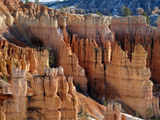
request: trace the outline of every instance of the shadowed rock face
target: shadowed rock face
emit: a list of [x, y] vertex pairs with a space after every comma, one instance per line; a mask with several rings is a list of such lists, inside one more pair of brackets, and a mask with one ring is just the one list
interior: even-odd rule
[[[124, 109], [127, 112], [138, 112], [142, 117], [146, 118], [153, 115], [152, 109], [160, 110], [151, 105], [154, 104], [152, 92], [153, 84], [149, 79], [151, 78], [155, 81], [159, 82], [159, 64], [158, 60], [159, 56], [158, 49], [159, 51], [159, 29], [148, 26], [145, 21], [145, 18], [141, 16], [135, 17], [115, 18], [93, 15], [74, 15], [53, 10], [46, 7], [30, 3], [24, 5], [17, 2], [16, 4], [17, 10], [9, 8], [8, 12], [4, 12], [4, 9], [8, 9], [5, 5], [1, 6], [2, 10], [0, 9], [2, 13], [0, 25], [3, 30], [1, 32], [0, 51], [2, 58], [2, 64], [0, 64], [1, 76], [5, 76], [10, 77], [12, 73], [12, 67], [15, 66], [18, 68], [27, 72], [29, 76], [25, 78], [28, 82], [28, 94], [23, 96], [24, 99], [29, 96], [28, 102], [24, 102], [23, 105], [22, 111], [27, 111], [25, 106], [29, 108], [26, 117], [38, 119], [40, 118], [45, 120], [54, 119], [77, 119], [78, 111], [81, 111], [81, 107], [85, 106], [83, 112], [85, 112], [96, 119], [101, 120], [104, 118], [104, 107], [85, 97], [76, 92], [73, 83], [75, 84], [78, 90], [102, 103], [106, 101], [114, 100], [122, 103], [122, 107], [126, 105]], [[63, 66], [58, 69], [48, 70], [44, 73], [44, 69], [49, 67], [48, 63], [49, 59], [48, 51], [42, 47], [51, 49], [56, 56], [56, 66]], [[19, 101], [21, 98], [16, 97], [16, 101], [19, 107]], [[4, 21], [9, 19], [9, 24]], [[85, 102], [86, 106], [81, 103]], [[13, 81], [12, 77], [9, 81]], [[88, 104], [91, 104], [91, 108]]]

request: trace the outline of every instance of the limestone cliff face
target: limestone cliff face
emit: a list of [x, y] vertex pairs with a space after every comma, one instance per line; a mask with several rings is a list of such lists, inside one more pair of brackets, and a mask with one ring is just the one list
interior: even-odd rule
[[[110, 57], [109, 53], [104, 52], [103, 49], [110, 49], [110, 44], [106, 41], [113, 41], [113, 35], [109, 29], [109, 25], [111, 21], [111, 17], [102, 17], [95, 15], [82, 15], [84, 16], [61, 13], [57, 11], [48, 9], [48, 8], [29, 3], [25, 6], [19, 6], [18, 10], [16, 13], [14, 21], [16, 30], [20, 32], [23, 37], [23, 41], [30, 43], [38, 44], [38, 42], [42, 42], [46, 46], [52, 48], [56, 52], [57, 56], [57, 64], [62, 66], [64, 69], [65, 75], [69, 76], [73, 76], [74, 83], [81, 88], [83, 92], [87, 93], [87, 89], [88, 89], [87, 85], [88, 81], [86, 77], [86, 73], [87, 70], [87, 76], [91, 79], [89, 82], [94, 85], [90, 85], [94, 88], [94, 86], [98, 82], [94, 82], [100, 78], [103, 83], [105, 65], [100, 62], [108, 62]], [[72, 34], [78, 34], [77, 40], [79, 36], [84, 38], [93, 39], [97, 45], [91, 47], [92, 56], [89, 61], [87, 57], [83, 60], [83, 58], [79, 59], [78, 54], [79, 53], [75, 54], [72, 50], [74, 46], [70, 46], [72, 40], [71, 39], [75, 36]], [[95, 69], [94, 64], [98, 64], [96, 62], [96, 56], [97, 56], [96, 46], [100, 48], [101, 53], [98, 54], [99, 60], [100, 65], [99, 66], [100, 73], [93, 75], [92, 73], [96, 72], [96, 67]], [[100, 96], [101, 92], [104, 92], [104, 86], [102, 84], [97, 87], [95, 91], [97, 91], [100, 87], [102, 90], [97, 95], [101, 100], [103, 96], [104, 98], [104, 93]], [[83, 65], [82, 60], [87, 63], [92, 62], [92, 57], [95, 63], [88, 65]], [[107, 60], [103, 60], [102, 56], [105, 56]], [[18, 37], [15, 33], [14, 36]], [[70, 33], [73, 35], [70, 37]], [[86, 54], [83, 51], [82, 54]], [[83, 66], [85, 70], [82, 68]], [[85, 51], [88, 52], [90, 51]]]

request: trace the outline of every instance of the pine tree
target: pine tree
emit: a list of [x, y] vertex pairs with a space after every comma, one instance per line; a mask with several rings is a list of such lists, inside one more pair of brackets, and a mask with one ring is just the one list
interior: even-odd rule
[[101, 12], [97, 11], [96, 10], [96, 14], [100, 16], [104, 16], [103, 15]]
[[124, 6], [122, 8], [122, 14], [125, 16], [130, 16], [132, 13], [130, 9], [128, 7]]
[[38, 4], [39, 2], [39, 0], [34, 0], [36, 1], [34, 2]]
[[150, 24], [150, 19], [146, 12], [144, 12], [143, 15], [144, 16], [146, 17], [147, 24]]
[[29, 1], [30, 0], [25, 0], [25, 3], [28, 3]]

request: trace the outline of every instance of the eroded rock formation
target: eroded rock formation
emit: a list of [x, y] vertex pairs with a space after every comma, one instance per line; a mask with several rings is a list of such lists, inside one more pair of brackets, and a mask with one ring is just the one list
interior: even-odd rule
[[[64, 74], [63, 69], [64, 68], [60, 67], [59, 68], [47, 69], [44, 73], [46, 74], [42, 75], [37, 75], [33, 76], [25, 71], [22, 71], [18, 69], [12, 70], [14, 71], [11, 78], [12, 81], [11, 86], [12, 84], [12, 89], [8, 92], [3, 92], [4, 95], [7, 95], [4, 100], [0, 106], [2, 110], [1, 112], [3, 119], [1, 120], [10, 120], [14, 119], [18, 120], [27, 119], [31, 119], [40, 120], [38, 119], [47, 120], [78, 120], [78, 115], [81, 108], [85, 109], [87, 114], [97, 119], [102, 120], [104, 115], [105, 109], [104, 107], [100, 105], [80, 94], [76, 92], [76, 90], [73, 84], [73, 80], [72, 77], [65, 78]], [[4, 88], [11, 85], [6, 84], [3, 84], [2, 88]], [[95, 106], [86, 106], [86, 104], [91, 104], [91, 103]], [[92, 111], [94, 107], [97, 110]], [[0, 99], [1, 101], [2, 99], [2, 93]], [[13, 96], [14, 97], [9, 97], [9, 95]]]
[[[21, 120], [22, 117], [46, 120], [55, 119], [55, 120], [78, 119], [79, 112], [84, 120], [84, 115], [92, 117], [100, 120], [104, 120], [104, 106], [102, 106], [88, 98], [76, 92], [73, 83], [84, 93], [91, 96], [102, 103], [108, 100], [114, 100], [119, 101], [122, 105], [125, 105], [135, 112], [138, 112], [142, 117], [146, 118], [152, 116], [153, 112], [152, 110], [157, 111], [158, 109], [157, 105], [158, 99], [154, 100], [152, 93], [153, 84], [149, 79], [159, 82], [159, 52], [159, 31], [157, 28], [153, 28], [146, 24], [145, 17], [140, 16], [134, 17], [116, 18], [94, 15], [74, 15], [50, 9], [46, 7], [31, 3], [24, 4], [17, 0], [0, 2], [0, 65], [0, 75], [3, 79], [7, 78], [15, 90], [20, 91], [16, 93], [13, 90], [13, 98], [9, 99], [11, 106], [8, 103], [2, 102], [6, 105], [18, 108], [14, 111], [9, 111], [10, 108], [1, 107], [6, 109], [7, 120], [10, 120], [12, 113], [16, 115]], [[51, 56], [52, 63], [56, 66], [63, 66], [58, 69], [49, 69], [49, 54], [45, 47], [53, 52], [54, 56]], [[20, 70], [14, 73], [11, 68], [14, 66]], [[15, 77], [17, 72], [18, 72], [22, 73], [20, 78]], [[21, 70], [27, 71], [25, 76], [24, 76]], [[27, 86], [28, 93], [26, 93], [25, 84]], [[116, 119], [126, 119], [121, 116]], [[116, 112], [112, 111], [112, 118]], [[22, 99], [24, 103], [18, 103]], [[22, 111], [22, 115], [18, 115], [20, 111]], [[23, 85], [23, 81], [28, 82]], [[28, 97], [28, 101], [24, 100]], [[153, 107], [151, 103], [155, 103]], [[105, 116], [107, 120], [109, 116]], [[158, 112], [155, 113], [158, 117]], [[43, 72], [45, 68], [47, 71]]]
[[48, 52], [47, 50], [39, 51], [37, 49], [33, 49], [28, 47], [25, 47], [25, 48], [17, 46], [11, 43], [10, 43], [6, 40], [1, 39], [0, 42], [0, 74], [1, 72], [0, 76], [3, 77], [3, 76], [10, 77], [10, 76], [12, 72], [12, 67], [15, 66], [20, 69], [23, 70], [25, 70], [31, 73], [38, 74], [42, 74], [45, 68], [49, 67], [48, 62], [49, 60], [48, 55], [49, 57]]
[[145, 19], [145, 17], [141, 16], [136, 16], [138, 17], [133, 17], [121, 18], [123, 17], [118, 18], [114, 18], [112, 19], [111, 28], [112, 32], [116, 33], [115, 34], [115, 39], [119, 44], [122, 48], [123, 50], [127, 50], [128, 52], [129, 57], [130, 57], [134, 49], [135, 45], [139, 44], [143, 45], [143, 46], [148, 53], [147, 60], [147, 66], [150, 67], [151, 71], [151, 79], [154, 81], [158, 82], [160, 81], [158, 76], [159, 72], [159, 61], [158, 63], [159, 56], [158, 52], [154, 52], [159, 50], [159, 32], [160, 32], [158, 28], [154, 28], [146, 24]]
[[152, 100], [153, 96], [152, 93], [153, 83], [149, 80], [150, 76], [150, 72], [149, 68], [146, 68], [146, 60], [147, 54], [143, 47], [141, 45], [137, 45], [134, 50], [131, 61], [129, 59], [127, 53], [122, 50], [118, 45], [115, 45], [115, 49], [113, 51], [111, 64], [107, 66], [107, 77], [106, 81], [108, 85], [109, 85], [111, 89], [108, 89], [108, 92], [114, 90], [116, 91], [117, 95], [114, 96], [119, 96], [118, 99], [119, 99], [133, 109], [138, 112], [143, 116], [148, 116], [147, 114], [148, 109], [150, 110], [154, 109], [152, 107]]
[[28, 118], [37, 119], [37, 120], [41, 118], [41, 119], [48, 120], [63, 120], [70, 119], [77, 120], [78, 106], [78, 98], [77, 98], [75, 89], [72, 83], [72, 78], [70, 78], [70, 77], [66, 79], [63, 72], [63, 68], [61, 68], [57, 69], [47, 70], [47, 71], [44, 77], [36, 76], [32, 78], [34, 79], [30, 79], [31, 88], [33, 92], [29, 99], [28, 103], [28, 107], [29, 113]]
[[104, 120], [124, 120], [122, 119], [121, 110], [121, 106], [118, 104], [113, 104], [112, 103], [108, 104], [108, 106], [106, 108], [106, 114]]

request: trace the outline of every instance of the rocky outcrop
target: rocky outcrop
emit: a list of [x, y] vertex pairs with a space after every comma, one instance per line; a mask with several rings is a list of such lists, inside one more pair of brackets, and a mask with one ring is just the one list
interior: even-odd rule
[[110, 103], [111, 104], [108, 104], [106, 108], [106, 112], [104, 120], [122, 120], [126, 120], [124, 118], [122, 119], [121, 110], [121, 105], [117, 104], [114, 104]]
[[[28, 71], [28, 72], [36, 74], [37, 73], [42, 74], [45, 68], [49, 67], [48, 64], [49, 59], [48, 56], [48, 52], [47, 50], [39, 51], [37, 49], [33, 49], [28, 47], [23, 48], [15, 45], [11, 43], [6, 40], [1, 39], [0, 44], [0, 56], [1, 60], [0, 67], [1, 77], [5, 76], [8, 77], [11, 75], [12, 71], [12, 67], [15, 66], [20, 69]], [[38, 65], [41, 64], [41, 66]]]
[[95, 97], [100, 100], [101, 99], [105, 96], [105, 82], [106, 76], [105, 72], [106, 70], [105, 68], [107, 64], [108, 63], [110, 62], [111, 48], [111, 42], [109, 41], [105, 41], [104, 44], [104, 48], [99, 46], [96, 40], [92, 40], [83, 38], [81, 38], [77, 35], [75, 33], [72, 37], [72, 41], [69, 43], [71, 43], [72, 51], [78, 56], [80, 64], [86, 70], [88, 79], [89, 79], [89, 85], [91, 94]]
[[108, 40], [112, 41], [113, 39], [113, 35], [110, 30], [109, 27], [112, 18], [107, 16], [100, 16], [95, 14], [92, 14], [88, 15], [68, 15], [67, 18], [67, 26], [69, 31], [74, 34], [77, 34], [82, 37], [87, 37], [85, 38], [96, 40], [98, 43], [102, 42], [102, 43], [106, 41], [107, 40]]
[[47, 70], [46, 75], [43, 77], [39, 77], [37, 76], [33, 77], [33, 80], [31, 79], [30, 78], [31, 88], [33, 92], [32, 95], [28, 100], [28, 118], [36, 119], [53, 120], [63, 120], [70, 119], [77, 120], [78, 104], [78, 98], [77, 98], [75, 89], [72, 82], [72, 78], [70, 78], [70, 77], [66, 79], [63, 74], [63, 68], [61, 68], [57, 69]]
[[112, 20], [111, 29], [115, 34], [115, 39], [119, 44], [122, 48], [124, 50], [128, 51], [128, 54], [130, 58], [136, 44], [140, 44], [143, 45], [143, 46], [148, 53], [147, 60], [147, 66], [150, 67], [151, 71], [151, 79], [154, 81], [159, 83], [159, 81], [160, 81], [158, 76], [159, 72], [159, 62], [157, 61], [159, 58], [158, 52], [154, 52], [158, 50], [159, 44], [159, 32], [160, 32], [158, 28], [152, 28], [152, 27], [147, 25], [145, 21], [145, 17], [139, 16], [135, 17], [130, 17], [122, 18], [124, 17], [117, 18], [113, 18]]
[[14, 20], [14, 19], [10, 13], [8, 9], [4, 4], [4, 2], [0, 2], [0, 7], [1, 5], [0, 10], [0, 28], [3, 27], [4, 29], [5, 25], [9, 25], [9, 26], [13, 24]]
[[[34, 18], [32, 21], [28, 16], [28, 18], [24, 15], [28, 12], [22, 14], [18, 14], [16, 25], [21, 27], [21, 26], [25, 25], [24, 29], [28, 29], [33, 34], [27, 36], [32, 40], [33, 36], [39, 39], [45, 45], [54, 49], [58, 57], [58, 65], [64, 66], [64, 72], [66, 76], [73, 76], [74, 82], [78, 86], [86, 92], [87, 90], [87, 81], [89, 85], [90, 94], [99, 100], [104, 100], [106, 96], [110, 96], [105, 91], [109, 91], [112, 96], [118, 97], [122, 97], [125, 90], [124, 91], [117, 86], [118, 85], [116, 79], [119, 79], [118, 74], [114, 74], [113, 78], [109, 76], [113, 72], [108, 72], [113, 62], [117, 60], [116, 56], [114, 59], [114, 49], [115, 45], [113, 44], [114, 40], [113, 33], [109, 29], [109, 18], [101, 17], [94, 15], [82, 16], [84, 15], [73, 15], [62, 13], [55, 11], [51, 11], [55, 14], [52, 17], [48, 9], [44, 9], [43, 14], [39, 18], [41, 19]], [[147, 51], [151, 52], [151, 47], [144, 40], [138, 37], [139, 34], [145, 36], [142, 32], [143, 29], [147, 28], [147, 25], [144, 17], [138, 16], [139, 17], [117, 19], [126, 23], [119, 26], [124, 30], [120, 31], [114, 23], [120, 24], [118, 22], [113, 20], [111, 25], [111, 29], [115, 34], [115, 38], [122, 48], [124, 50], [128, 51], [128, 57], [125, 52], [125, 57], [121, 59], [127, 62], [128, 67], [132, 66], [131, 67], [132, 72], [124, 74], [127, 79], [133, 79], [135, 85], [138, 79], [142, 79], [144, 76], [141, 74], [137, 76], [137, 71], [142, 72], [147, 71], [148, 75], [145, 79], [149, 81], [150, 74], [145, 67], [150, 65], [150, 61], [151, 53], [148, 54], [149, 57], [146, 57], [144, 53], [138, 55], [142, 58], [138, 64], [139, 58], [137, 59], [132, 54], [136, 45], [136, 44], [140, 43], [144, 44]], [[133, 98], [137, 97], [139, 94], [130, 99], [127, 100], [131, 102], [125, 102], [125, 98], [119, 99], [123, 102], [128, 105], [143, 116], [146, 114], [137, 105], [135, 109], [133, 103]], [[149, 36], [154, 33], [151, 31], [145, 32]], [[140, 29], [136, 30], [136, 25], [141, 25]], [[131, 40], [133, 35], [136, 35], [136, 40]], [[131, 92], [135, 92], [134, 89], [128, 88]], [[139, 83], [139, 86], [143, 87], [143, 83]], [[110, 89], [114, 89], [114, 93], [110, 92]], [[120, 69], [116, 66], [111, 68], [116, 69]], [[131, 25], [125, 30], [127, 24]], [[127, 77], [131, 75], [129, 74], [135, 74], [135, 76]], [[117, 63], [121, 66], [125, 63]], [[143, 100], [137, 100], [139, 104]], [[152, 104], [150, 99], [149, 107]], [[52, 31], [52, 35], [49, 35], [50, 31]], [[123, 84], [128, 84], [125, 80]], [[123, 87], [127, 90], [127, 85]], [[151, 43], [152, 43], [152, 40], [147, 40]], [[121, 53], [118, 53], [117, 56], [121, 55]], [[25, 22], [25, 18], [27, 18], [27, 22]], [[148, 30], [152, 30], [149, 26]], [[144, 93], [142, 89], [140, 93]], [[141, 66], [138, 65], [142, 62]], [[85, 71], [81, 68], [84, 67]], [[37, 22], [33, 22], [34, 19]], [[72, 24], [71, 21], [75, 21]], [[107, 81], [113, 81], [110, 83]], [[57, 17], [54, 16], [56, 13]], [[130, 29], [133, 31], [131, 33]], [[145, 62], [147, 58], [147, 63]], [[89, 79], [87, 80], [85, 76]], [[122, 73], [121, 77], [123, 77]], [[116, 82], [112, 84], [112, 82]], [[64, 15], [65, 17], [61, 16]]]
[[[109, 86], [111, 86], [109, 91], [115, 90], [118, 96], [119, 96], [118, 99], [119, 99], [133, 109], [139, 113], [144, 117], [148, 117], [148, 116], [152, 115], [152, 109], [153, 111], [152, 104], [152, 97], [153, 99], [152, 91], [153, 83], [149, 80], [151, 73], [150, 75], [150, 71], [147, 67], [146, 69], [146, 60], [147, 54], [143, 47], [141, 45], [137, 45], [135, 48], [133, 54], [132, 52], [132, 57], [131, 62], [129, 59], [126, 52], [125, 52], [117, 45], [115, 45], [115, 49], [113, 51], [111, 64], [107, 66], [107, 77], [106, 81]], [[149, 113], [147, 112], [150, 111]]]
[[[6, 89], [7, 93], [4, 94], [4, 93], [0, 95], [1, 100], [2, 100], [1, 96], [5, 96], [8, 98], [2, 101], [1, 102], [1, 107], [0, 105], [1, 111], [0, 115], [1, 114], [2, 115], [1, 118], [3, 120], [21, 120], [26, 118], [26, 102], [27, 86], [27, 82], [24, 78], [25, 72], [23, 71], [17, 70], [19, 69], [14, 69], [13, 72], [11, 79], [12, 77], [12, 82], [10, 84], [6, 82], [2, 87], [4, 89]], [[4, 84], [4, 81], [3, 82]]]
[[[5, 29], [0, 31], [1, 36], [0, 47], [1, 64], [0, 65], [1, 76], [3, 79], [7, 78], [11, 84], [13, 80], [15, 83], [22, 84], [10, 76], [13, 72], [11, 68], [15, 66], [21, 70], [25, 70], [27, 74], [25, 78], [28, 82], [28, 93], [26, 94], [24, 88], [23, 95], [13, 95], [13, 97], [10, 101], [15, 103], [13, 106], [18, 109], [13, 113], [17, 115], [21, 109], [24, 118], [25, 117], [39, 119], [77, 119], [79, 115], [84, 117], [84, 115], [92, 117], [100, 120], [104, 120], [104, 107], [76, 92], [73, 84], [84, 93], [91, 96], [102, 103], [110, 99], [122, 102], [122, 108], [125, 105], [130, 108], [127, 112], [130, 110], [138, 113], [145, 118], [151, 116], [153, 108], [152, 104], [153, 100], [152, 90], [153, 84], [149, 79], [152, 79], [159, 82], [159, 53], [157, 52], [159, 49], [159, 30], [148, 26], [145, 21], [145, 17], [140, 16], [123, 18], [119, 17], [111, 19], [111, 17], [107, 17], [95, 15], [74, 15], [50, 9], [46, 7], [31, 3], [23, 4], [17, 0], [5, 3], [3, 6], [7, 5], [7, 8], [1, 6], [2, 10], [0, 9], [2, 14], [0, 26]], [[49, 68], [48, 61], [54, 64], [53, 66], [62, 66], [64, 70], [61, 68], [44, 71], [45, 68]], [[27, 96], [28, 100], [21, 105], [18, 101], [22, 99], [24, 102]], [[11, 22], [3, 22], [6, 20], [12, 18], [8, 16], [13, 16]], [[49, 54], [53, 55], [49, 60]], [[18, 88], [13, 85], [14, 89], [17, 90]], [[24, 115], [24, 111], [28, 111], [26, 115]], [[48, 48], [50, 52], [43, 48]], [[14, 4], [15, 8], [10, 7]], [[157, 101], [154, 106], [157, 106]], [[154, 110], [157, 111], [158, 107]], [[12, 112], [8, 111], [7, 114]], [[7, 12], [4, 12], [5, 8]]]
[[[22, 14], [19, 14], [16, 21], [18, 22], [16, 23], [19, 30], [22, 29], [21, 26], [24, 26], [24, 30], [30, 30], [28, 31], [32, 34], [24, 34], [24, 36], [28, 36], [26, 38], [32, 41], [36, 41], [36, 38], [39, 42], [40, 40], [45, 46], [53, 49], [56, 55], [57, 59], [57, 65], [59, 65], [63, 67], [64, 68], [64, 72], [66, 76], [73, 76], [74, 83], [78, 86], [80, 86], [83, 91], [86, 92], [87, 92], [87, 79], [85, 74], [85, 70], [79, 65], [79, 62], [76, 55], [75, 54], [71, 52], [71, 47], [66, 44], [65, 43], [63, 38], [64, 38], [63, 34], [61, 31], [60, 26], [62, 23], [63, 22], [58, 23], [57, 18], [54, 16], [49, 16], [49, 14], [48, 13], [41, 15], [39, 20], [34, 18], [33, 20], [28, 17], [26, 17]], [[52, 11], [53, 13], [55, 12], [53, 11]], [[39, 26], [40, 25], [42, 26]], [[23, 35], [23, 32], [22, 33]]]
[[[76, 120], [79, 118], [79, 114], [81, 114], [81, 108], [85, 110], [85, 114], [94, 118], [101, 120], [103, 120], [105, 109], [104, 107], [84, 96], [78, 93], [77, 93], [72, 81], [72, 77], [67, 77], [67, 79], [64, 75], [63, 69], [64, 68], [60, 67], [59, 68], [47, 69], [44, 73], [46, 74], [42, 75], [35, 75], [33, 76], [29, 73], [16, 69], [12, 70], [14, 71], [11, 78], [12, 82], [11, 83], [12, 88], [9, 93], [7, 92], [7, 96], [6, 97], [4, 95], [0, 94], [0, 100], [5, 97], [4, 101], [0, 101], [2, 103], [0, 107], [2, 111], [0, 113], [3, 114], [3, 119], [12, 120], [16, 119], [17, 120], [28, 119], [32, 119], [39, 120], [37, 119], [48, 120], [65, 120], [69, 119]], [[8, 88], [9, 84], [5, 83], [4, 85], [3, 83], [3, 88]], [[14, 97], [9, 97], [9, 95], [13, 96]], [[90, 106], [91, 103], [94, 106]], [[6, 96], [6, 91], [5, 94]]]

